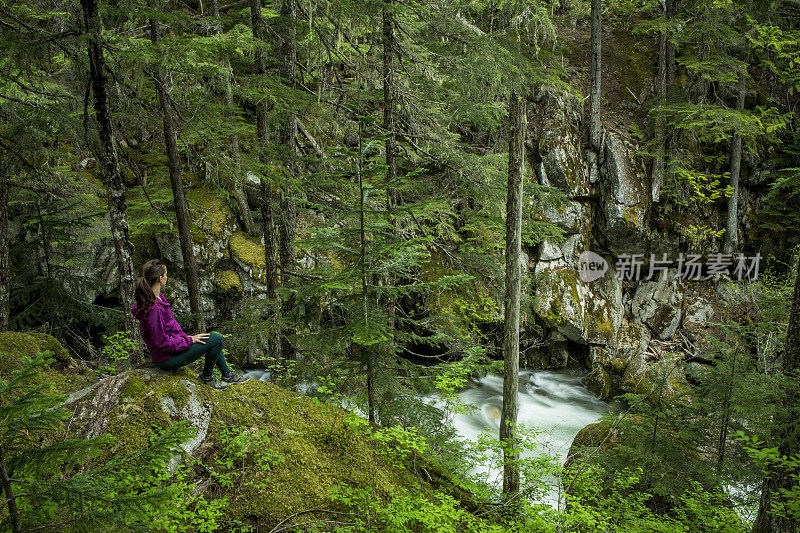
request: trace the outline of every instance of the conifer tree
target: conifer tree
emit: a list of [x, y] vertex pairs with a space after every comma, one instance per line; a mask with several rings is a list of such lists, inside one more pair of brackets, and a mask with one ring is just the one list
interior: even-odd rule
[[[278, 241], [280, 264], [280, 286], [288, 286], [290, 273], [296, 269], [296, 253], [294, 247], [297, 207], [292, 192], [284, 188], [279, 195], [280, 213], [281, 211], [278, 236]], [[292, 90], [296, 90], [297, 52], [297, 11], [296, 0], [282, 0], [280, 15], [281, 20], [280, 75], [284, 83]], [[292, 181], [297, 179], [299, 169], [297, 148], [298, 142], [298, 119], [293, 110], [288, 110], [281, 128], [280, 140], [285, 152], [287, 171]], [[289, 340], [291, 330], [281, 330], [281, 356], [286, 359], [294, 359], [294, 349]], [[293, 309], [293, 297], [282, 298], [281, 313], [285, 318]]]
[[[121, 172], [113, 133], [107, 88], [107, 68], [101, 41], [102, 25], [99, 15], [98, 5], [95, 0], [81, 0], [84, 28], [89, 36], [87, 43], [90, 68], [89, 72], [94, 102], [95, 118], [97, 122], [100, 141], [100, 148], [98, 158], [106, 188], [108, 207], [120, 281], [120, 297], [124, 312], [126, 329], [135, 341], [141, 341], [137, 321], [127, 310], [133, 306], [133, 297], [135, 278], [132, 256], [133, 247], [131, 242], [126, 215], [125, 185]], [[139, 358], [136, 351], [133, 359]]]
[[[261, 207], [264, 244], [266, 287], [266, 296], [271, 302], [276, 302], [278, 283], [278, 271], [275, 218], [275, 194], [267, 176], [263, 171], [260, 176], [261, 186]], [[260, 77], [266, 76], [264, 29], [261, 0], [250, 0], [251, 21], [253, 36], [256, 42], [255, 53], [255, 74]], [[267, 114], [267, 103], [265, 98], [261, 97], [255, 102], [256, 112], [256, 133], [259, 151], [259, 159], [264, 169], [266, 164], [266, 153], [268, 141]], [[270, 347], [272, 354], [276, 359], [281, 360], [281, 347], [280, 334], [277, 332], [269, 337]]]
[[[727, 218], [724, 249], [726, 253], [733, 253], [738, 249], [739, 241], [738, 229], [739, 221], [738, 216], [739, 186], [741, 170], [742, 152], [742, 135], [739, 131], [735, 132], [731, 141], [730, 160], [730, 182], [732, 191], [728, 200]], [[737, 85], [735, 110], [739, 112], [744, 111], [747, 82], [747, 66], [745, 62], [740, 68]], [[746, 45], [747, 39], [745, 35], [744, 40]]]
[[601, 134], [601, 122], [600, 118], [602, 65], [601, 57], [602, 43], [602, 25], [601, 21], [602, 9], [602, 0], [592, 0], [591, 7], [591, 30], [590, 73], [590, 111], [589, 130], [590, 144], [594, 150], [600, 150]]
[[172, 505], [173, 491], [168, 487], [145, 483], [141, 491], [131, 486], [131, 474], [143, 480], [153, 468], [160, 469], [171, 456], [182, 451], [180, 446], [194, 431], [184, 422], [175, 424], [153, 440], [149, 448], [139, 453], [120, 455], [102, 464], [90, 462], [114, 441], [106, 435], [89, 439], [63, 439], [63, 425], [70, 416], [70, 412], [60, 407], [65, 398], [48, 393], [49, 385], [39, 385], [42, 368], [54, 361], [45, 354], [38, 354], [35, 358], [22, 358], [22, 369], [13, 371], [8, 381], [0, 380], [0, 472], [7, 514], [0, 523], [15, 533], [34, 530], [106, 531], [132, 527], [162, 513]]
[[[793, 385], [786, 390], [780, 410], [776, 413], [772, 436], [774, 441], [778, 446], [778, 454], [784, 458], [797, 456], [800, 451], [800, 392], [796, 387], [796, 379], [800, 377], [800, 257], [796, 262], [796, 273], [786, 338], [781, 363], [782, 374], [795, 379]], [[800, 516], [787, 516], [776, 513], [773, 508], [773, 502], [781, 497], [781, 490], [790, 490], [800, 474], [796, 466], [793, 471], [787, 471], [776, 473], [768, 472], [762, 484], [757, 516], [751, 533], [797, 533], [800, 529]]]
[[521, 248], [522, 230], [522, 208], [524, 172], [525, 106], [523, 97], [515, 91], [511, 91], [509, 108], [509, 156], [506, 213], [506, 270], [504, 308], [503, 348], [504, 362], [503, 401], [499, 437], [503, 445], [504, 457], [503, 488], [504, 497], [511, 499], [519, 492], [519, 453], [516, 438], [516, 427], [518, 407], [520, 313], [522, 252]]
[[9, 248], [10, 233], [8, 222], [8, 183], [6, 177], [6, 165], [0, 166], [0, 332], [5, 331], [8, 325], [10, 312], [10, 271]]
[[[243, 169], [238, 132], [232, 132], [228, 137], [228, 150], [233, 163], [233, 193], [236, 203], [238, 216], [243, 229], [249, 235], [255, 235], [256, 231], [245, 192], [245, 174]], [[224, 90], [225, 94], [225, 110], [228, 117], [236, 117], [236, 104], [235, 104], [230, 60], [225, 55], [222, 60]], [[221, 16], [219, 10], [219, 0], [212, 0], [213, 32], [217, 35], [221, 35], [223, 31]]]
[[[177, 136], [167, 78], [159, 65], [155, 65], [152, 70], [162, 116], [164, 141], [168, 160], [169, 177], [173, 195], [173, 203], [176, 213], [182, 257], [189, 298], [190, 308], [197, 326], [198, 331], [205, 332], [205, 325], [199, 291], [196, 262], [190, 230], [189, 217], [181, 174], [177, 143]], [[157, 19], [151, 16], [150, 23], [150, 32], [152, 43], [157, 44], [160, 39], [160, 32]]]

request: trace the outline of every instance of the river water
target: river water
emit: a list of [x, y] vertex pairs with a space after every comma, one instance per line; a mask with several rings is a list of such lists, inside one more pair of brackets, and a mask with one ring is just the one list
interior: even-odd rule
[[[597, 398], [581, 383], [586, 372], [575, 369], [540, 371], [521, 370], [519, 377], [519, 403], [518, 424], [537, 431], [530, 449], [523, 452], [522, 457], [533, 457], [546, 452], [558, 465], [563, 465], [574, 437], [583, 427], [596, 421], [605, 413], [617, 407]], [[461, 440], [477, 442], [481, 434], [493, 439], [498, 439], [502, 400], [503, 377], [490, 375], [473, 382], [457, 395], [459, 402], [472, 409], [466, 412], [451, 414], [450, 419]], [[502, 481], [502, 470], [490, 459], [476, 462], [472, 472], [500, 485]], [[559, 484], [555, 476], [545, 480], [550, 487], [542, 500], [556, 507], [559, 499]], [[267, 381], [271, 378], [269, 372], [254, 370], [246, 373], [252, 379]], [[447, 411], [447, 403], [437, 396], [427, 396], [425, 400]], [[298, 391], [307, 395], [314, 388], [312, 383], [306, 383]]]
[[[537, 429], [531, 448], [523, 452], [522, 457], [532, 457], [546, 453], [559, 465], [563, 465], [574, 437], [583, 427], [596, 421], [605, 413], [616, 407], [599, 399], [586, 389], [582, 382], [585, 372], [571, 369], [564, 370], [537, 371], [521, 370], [519, 378], [519, 403], [518, 424]], [[487, 432], [496, 439], [499, 433], [503, 380], [501, 376], [489, 375], [475, 382], [458, 394], [461, 402], [475, 407], [471, 412], [452, 414], [451, 420], [461, 439], [476, 442], [481, 434]], [[487, 477], [488, 482], [502, 483], [502, 470], [490, 460], [475, 465], [473, 473]], [[555, 477], [545, 480], [550, 487], [542, 500], [554, 506], [558, 504], [558, 481]], [[444, 408], [444, 402], [439, 397], [428, 397], [436, 405]]]

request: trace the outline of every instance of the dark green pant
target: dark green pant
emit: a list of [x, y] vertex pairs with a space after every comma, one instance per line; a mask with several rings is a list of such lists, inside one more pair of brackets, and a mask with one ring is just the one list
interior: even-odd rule
[[207, 376], [211, 376], [215, 365], [219, 368], [223, 376], [229, 374], [230, 370], [226, 363], [223, 353], [223, 338], [218, 332], [212, 332], [204, 344], [197, 342], [192, 344], [187, 350], [180, 352], [173, 356], [165, 362], [155, 363], [158, 367], [167, 370], [174, 370], [197, 360], [201, 355], [205, 355], [205, 361], [203, 374]]

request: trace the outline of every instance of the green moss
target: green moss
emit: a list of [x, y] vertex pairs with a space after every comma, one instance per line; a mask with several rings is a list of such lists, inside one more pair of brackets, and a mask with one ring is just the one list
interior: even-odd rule
[[212, 191], [204, 188], [194, 188], [188, 190], [186, 195], [190, 209], [194, 241], [201, 244], [213, 240], [221, 239], [228, 222], [232, 215], [230, 210], [223, 200]]
[[239, 275], [235, 272], [230, 270], [220, 270], [215, 273], [215, 279], [214, 283], [217, 288], [224, 292], [233, 291], [241, 292], [243, 288]]
[[241, 231], [237, 231], [231, 235], [229, 246], [231, 254], [238, 259], [244, 264], [257, 269], [264, 269], [266, 264], [263, 245], [255, 239], [247, 235]]
[[36, 378], [38, 383], [50, 385], [51, 391], [57, 394], [65, 394], [79, 390], [92, 383], [95, 379], [86, 372], [81, 373], [79, 369], [64, 374], [58, 370], [72, 366], [72, 360], [68, 353], [58, 340], [51, 336], [43, 333], [1, 332], [0, 337], [0, 379], [7, 379], [13, 370], [21, 369], [22, 364], [19, 360], [23, 357], [32, 357], [41, 352], [51, 352], [54, 362]]
[[603, 400], [607, 400], [611, 398], [611, 379], [607, 370], [600, 365], [595, 365], [591, 372], [586, 378], [586, 387]]
[[[206, 439], [193, 455], [207, 467], [193, 469], [194, 479], [210, 491], [205, 497], [228, 498], [225, 514], [231, 524], [257, 521], [261, 524], [273, 524], [294, 513], [315, 508], [336, 510], [340, 507], [330, 499], [329, 490], [340, 484], [356, 487], [369, 487], [377, 499], [384, 500], [398, 487], [420, 489], [420, 482], [407, 464], [393, 463], [385, 455], [392, 447], [373, 440], [366, 423], [348, 412], [264, 382], [251, 381], [219, 391], [197, 384], [193, 390], [199, 403], [212, 409]], [[106, 431], [116, 438], [115, 447], [106, 452], [108, 456], [140, 450], [147, 446], [153, 429], [164, 429], [177, 421], [163, 409], [162, 398], [175, 398], [179, 408], [193, 395], [184, 380], [197, 383], [191, 371], [184, 368], [177, 372], [164, 374], [147, 370], [134, 370], [129, 373], [118, 403], [111, 411]], [[233, 471], [237, 483], [227, 490], [208, 480], [210, 470], [225, 471], [220, 458], [227, 452], [225, 435], [246, 433], [253, 444], [252, 448], [236, 461]], [[258, 463], [268, 457], [268, 469]]]
[[6, 375], [22, 366], [19, 360], [23, 357], [33, 357], [40, 352], [50, 351], [57, 362], [69, 364], [71, 359], [61, 344], [51, 336], [39, 333], [2, 332], [0, 336], [0, 373]]

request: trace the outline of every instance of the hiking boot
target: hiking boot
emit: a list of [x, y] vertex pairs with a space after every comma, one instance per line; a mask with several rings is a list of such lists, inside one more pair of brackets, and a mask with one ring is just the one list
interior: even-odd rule
[[198, 376], [198, 380], [202, 383], [215, 389], [220, 390], [227, 388], [227, 384], [220, 383], [212, 376], [208, 378], [204, 376], [202, 372]]
[[250, 379], [248, 376], [247, 377], [232, 370], [227, 376], [222, 375], [222, 381], [229, 384], [236, 384], [244, 382]]

